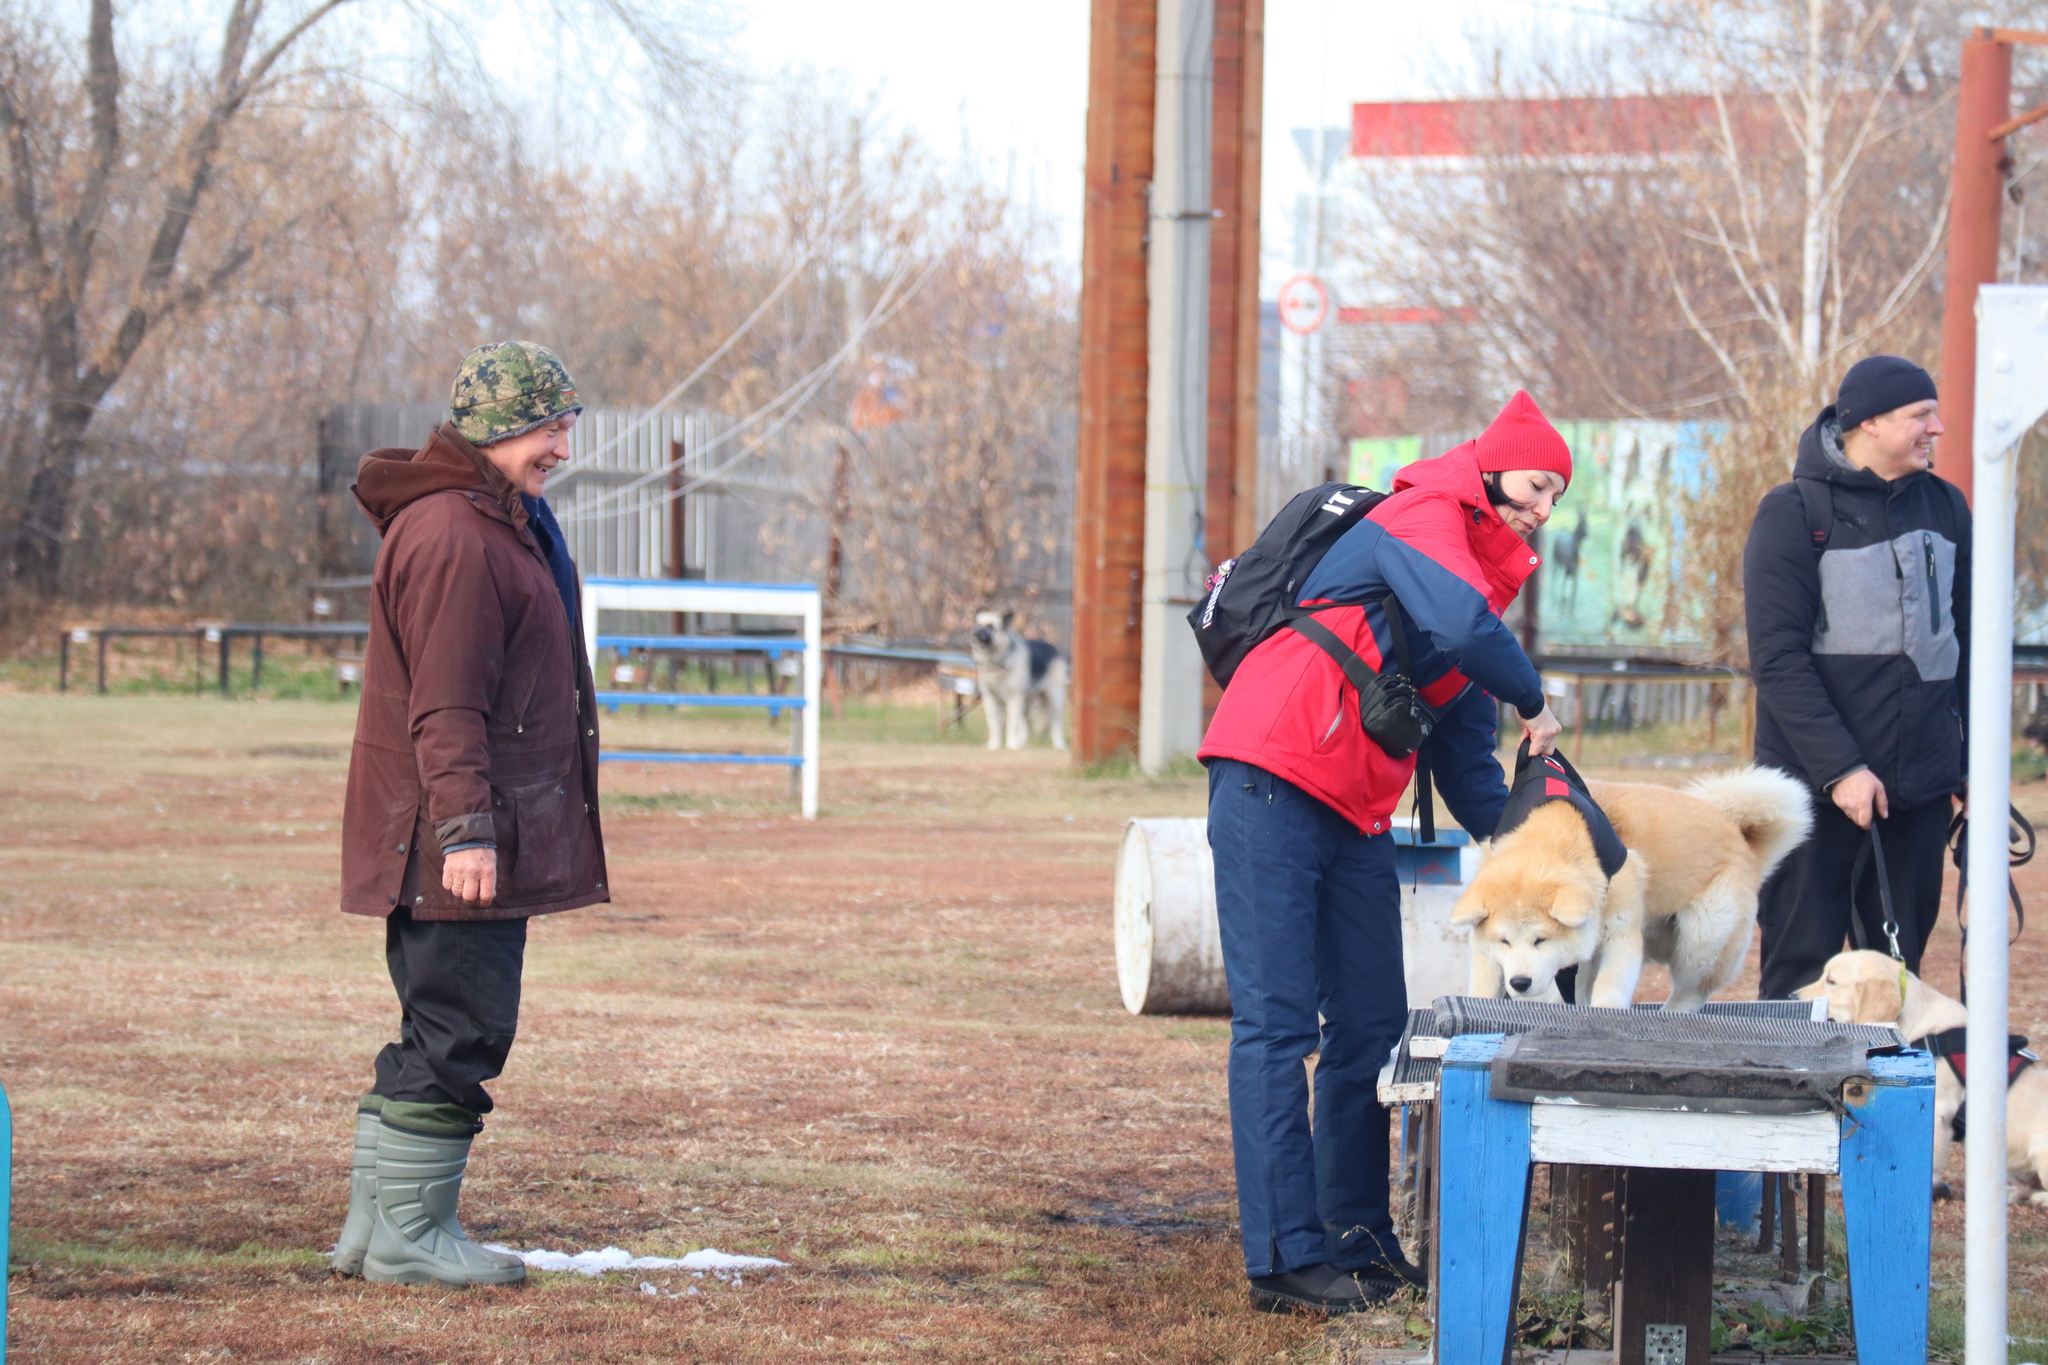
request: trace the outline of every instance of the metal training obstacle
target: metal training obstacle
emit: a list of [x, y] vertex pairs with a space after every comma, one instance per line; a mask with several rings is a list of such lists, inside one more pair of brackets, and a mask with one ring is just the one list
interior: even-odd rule
[[[595, 668], [600, 647], [683, 653], [760, 653], [774, 660], [799, 652], [803, 661], [801, 695], [615, 691], [599, 687], [594, 700], [601, 706], [643, 705], [768, 709], [772, 720], [784, 709], [797, 712], [791, 754], [741, 754], [659, 750], [600, 750], [600, 761], [787, 766], [797, 776], [802, 815], [808, 820], [816, 817], [820, 690], [822, 675], [822, 604], [819, 590], [809, 585], [719, 583], [598, 577], [583, 581], [582, 616], [587, 654]], [[599, 634], [600, 610], [641, 612], [711, 614], [799, 620], [802, 633], [794, 636]]]

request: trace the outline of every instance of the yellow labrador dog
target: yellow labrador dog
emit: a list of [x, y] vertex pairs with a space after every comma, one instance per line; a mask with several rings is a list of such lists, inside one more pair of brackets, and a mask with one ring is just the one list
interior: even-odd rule
[[[1820, 980], [1795, 992], [1801, 999], [1826, 998], [1830, 1017], [1836, 1023], [1895, 1023], [1909, 1042], [1920, 1043], [1932, 1036], [1967, 1025], [1966, 1006], [1934, 989], [1888, 955], [1872, 950], [1851, 950], [1829, 959]], [[2008, 1171], [2019, 1186], [2034, 1186], [2027, 1199], [2036, 1206], [2048, 1207], [2048, 1070], [2030, 1064], [2012, 1081], [2007, 1094]], [[1949, 1060], [1937, 1054], [1933, 1171], [1940, 1182], [1951, 1148], [1953, 1120], [1966, 1099], [1966, 1087]], [[1937, 1191], [1946, 1192], [1946, 1184], [1937, 1183]]]
[[1629, 852], [1611, 882], [1604, 876], [1586, 820], [1565, 800], [1538, 805], [1522, 824], [1483, 847], [1481, 867], [1453, 910], [1453, 922], [1472, 927], [1471, 995], [1556, 1001], [1556, 973], [1575, 964], [1591, 964], [1581, 976], [1580, 1004], [1630, 1007], [1645, 958], [1668, 965], [1674, 982], [1666, 1009], [1692, 1011], [1739, 976], [1750, 942], [1760, 883], [1811, 830], [1810, 796], [1804, 784], [1776, 769], [1751, 766], [1678, 789], [1648, 784], [1592, 782], [1586, 786]]

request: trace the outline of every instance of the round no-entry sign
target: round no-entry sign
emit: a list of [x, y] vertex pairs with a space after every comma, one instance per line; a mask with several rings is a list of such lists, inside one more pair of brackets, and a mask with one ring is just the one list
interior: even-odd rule
[[1329, 295], [1321, 281], [1314, 276], [1305, 274], [1293, 277], [1282, 286], [1278, 299], [1279, 318], [1284, 327], [1297, 334], [1306, 335], [1318, 330], [1328, 319], [1331, 309]]

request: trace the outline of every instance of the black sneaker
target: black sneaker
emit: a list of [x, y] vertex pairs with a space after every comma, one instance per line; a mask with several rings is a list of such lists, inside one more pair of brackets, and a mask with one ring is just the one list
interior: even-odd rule
[[1362, 1282], [1327, 1263], [1316, 1263], [1287, 1273], [1251, 1279], [1250, 1300], [1253, 1309], [1266, 1312], [1312, 1312], [1336, 1315], [1361, 1311], [1380, 1304], [1398, 1292], [1398, 1286], [1377, 1282]]
[[1351, 1272], [1363, 1283], [1388, 1285], [1394, 1293], [1409, 1289], [1426, 1289], [1428, 1282], [1427, 1274], [1405, 1259], [1395, 1256], [1361, 1266]]

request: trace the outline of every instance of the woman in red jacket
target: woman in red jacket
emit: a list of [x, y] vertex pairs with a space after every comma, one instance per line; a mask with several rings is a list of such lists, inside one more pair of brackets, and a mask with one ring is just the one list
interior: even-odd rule
[[[1546, 522], [1572, 475], [1569, 448], [1527, 395], [1518, 392], [1477, 440], [1399, 471], [1392, 494], [1333, 546], [1304, 585], [1300, 604], [1339, 603], [1316, 617], [1375, 669], [1392, 647], [1385, 612], [1401, 610], [1417, 686], [1441, 717], [1418, 756], [1395, 760], [1362, 731], [1357, 693], [1332, 658], [1299, 632], [1280, 630], [1241, 663], [1215, 714], [1200, 754], [1208, 769], [1218, 911], [1233, 1012], [1229, 1086], [1242, 1238], [1254, 1307], [1353, 1312], [1420, 1280], [1401, 1252], [1388, 1214], [1389, 1119], [1376, 1094], [1376, 1077], [1406, 1020], [1399, 896], [1389, 823], [1420, 757], [1460, 826], [1480, 837], [1492, 833], [1508, 794], [1496, 752], [1496, 698], [1516, 706], [1535, 752], [1550, 752], [1561, 725], [1546, 705], [1537, 671], [1499, 616], [1540, 561], [1523, 539]], [[1312, 1131], [1303, 1060], [1318, 1050]]]

